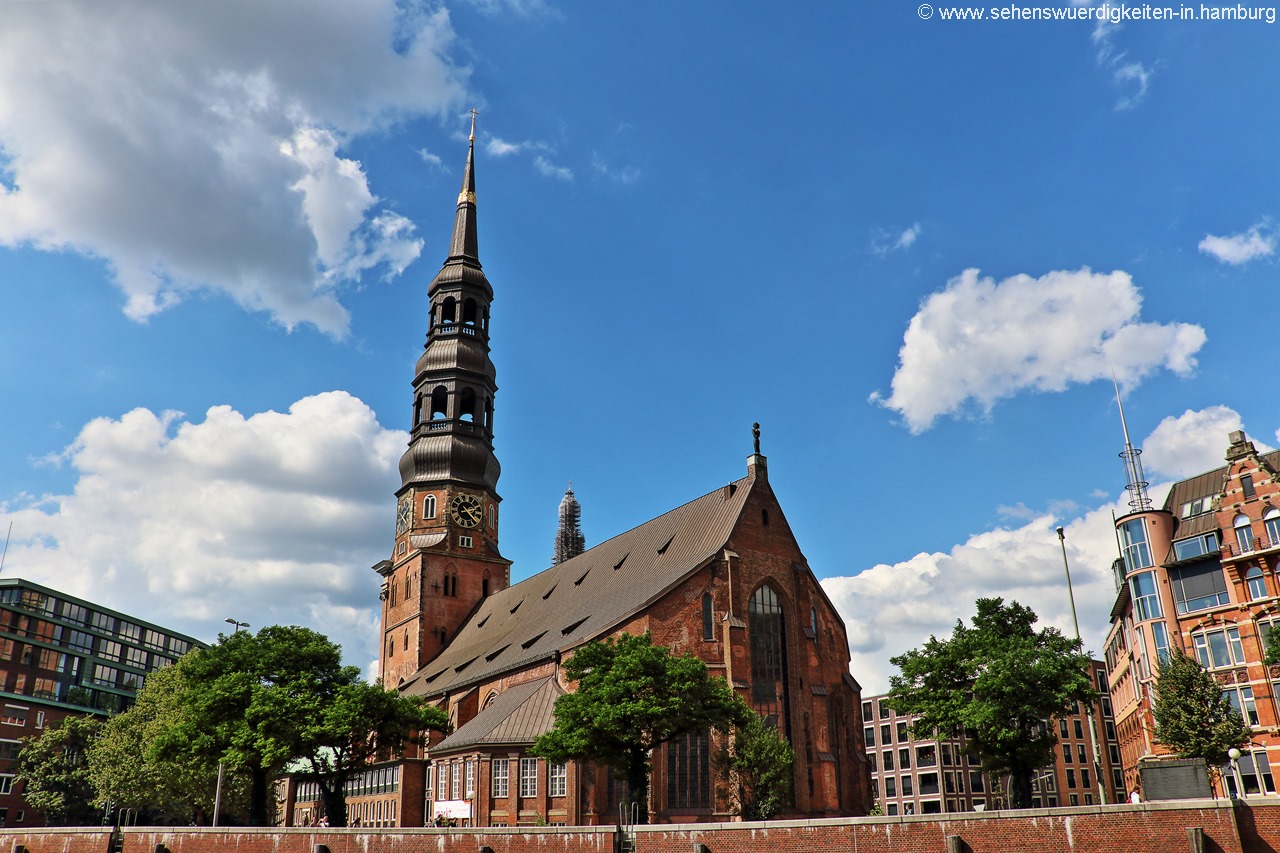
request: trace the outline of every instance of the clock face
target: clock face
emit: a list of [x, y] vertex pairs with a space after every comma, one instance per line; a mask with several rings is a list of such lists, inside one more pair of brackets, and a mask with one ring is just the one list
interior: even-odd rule
[[458, 494], [450, 501], [450, 510], [453, 521], [464, 528], [473, 528], [480, 524], [482, 516], [482, 504], [478, 498], [469, 494]]
[[397, 536], [402, 534], [409, 528], [412, 518], [412, 498], [406, 497], [398, 505], [396, 526]]

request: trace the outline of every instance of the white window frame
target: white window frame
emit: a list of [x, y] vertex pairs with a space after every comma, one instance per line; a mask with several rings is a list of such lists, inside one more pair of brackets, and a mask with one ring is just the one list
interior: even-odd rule
[[537, 767], [538, 759], [521, 757], [519, 761], [519, 797], [524, 798], [537, 797]]
[[459, 547], [465, 548], [469, 548], [473, 547], [473, 538], [468, 535], [459, 535], [458, 540]]
[[556, 797], [567, 796], [567, 765], [564, 763], [555, 763], [550, 765], [549, 772], [549, 796]]
[[494, 758], [491, 762], [491, 795], [495, 798], [505, 798], [509, 796], [509, 788], [510, 758]]
[[454, 762], [450, 765], [451, 787], [451, 793], [453, 801], [462, 799], [462, 764], [459, 762]]
[[425, 520], [431, 520], [436, 518], [437, 514], [437, 502], [435, 494], [429, 494], [424, 497], [422, 507], [422, 518]]
[[[1243, 665], [1246, 660], [1237, 625], [1229, 625], [1215, 630], [1198, 632], [1192, 635], [1194, 655], [1201, 665], [1210, 670], [1224, 669]], [[1210, 637], [1222, 634], [1227, 658], [1226, 662], [1216, 661]]]

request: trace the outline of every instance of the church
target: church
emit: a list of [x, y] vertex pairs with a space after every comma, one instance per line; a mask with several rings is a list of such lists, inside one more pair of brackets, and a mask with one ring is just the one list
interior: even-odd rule
[[[528, 754], [533, 740], [553, 725], [555, 699], [571, 689], [559, 664], [584, 643], [623, 633], [650, 633], [655, 643], [702, 660], [789, 740], [796, 753], [793, 818], [865, 814], [870, 803], [869, 774], [859, 734], [860, 686], [850, 674], [845, 625], [804, 558], [770, 484], [758, 432], [743, 475], [579, 554], [571, 547], [548, 569], [514, 585], [500, 548], [499, 465], [495, 452], [496, 369], [490, 357], [492, 288], [478, 254], [473, 127], [448, 257], [429, 286], [426, 346], [413, 371], [411, 441], [401, 460], [393, 555], [374, 566], [381, 579], [381, 676], [386, 687], [424, 698], [448, 712], [453, 731], [387, 767], [370, 770], [370, 783], [349, 791], [349, 815], [364, 826], [419, 826], [443, 823], [476, 826], [615, 824], [626, 791], [607, 769], [582, 762], [555, 764]], [[655, 822], [688, 823], [733, 819], [728, 798], [717, 784], [712, 737], [703, 732], [662, 746], [653, 755], [650, 812]]]

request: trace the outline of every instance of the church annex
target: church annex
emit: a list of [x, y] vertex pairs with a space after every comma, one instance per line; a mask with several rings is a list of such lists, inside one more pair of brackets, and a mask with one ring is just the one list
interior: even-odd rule
[[[380, 777], [385, 783], [351, 797], [351, 815], [375, 815], [379, 825], [418, 826], [451, 819], [466, 825], [614, 824], [625, 793], [606, 769], [573, 762], [556, 766], [526, 753], [534, 738], [552, 725], [554, 700], [573, 685], [565, 682], [559, 663], [583, 643], [619, 633], [652, 633], [655, 643], [698, 656], [788, 737], [796, 752], [794, 816], [863, 815], [870, 802], [867, 767], [859, 736], [860, 687], [850, 675], [846, 627], [808, 566], [770, 485], [758, 438], [741, 477], [514, 585], [499, 546], [499, 465], [494, 452], [496, 372], [489, 355], [491, 287], [478, 259], [473, 127], [448, 259], [430, 284], [427, 342], [413, 374], [411, 442], [401, 461], [393, 555], [374, 567], [381, 576], [381, 671], [386, 687], [427, 698], [448, 711], [455, 730], [422, 753], [408, 755]], [[704, 734], [666, 745], [652, 756], [651, 812], [658, 823], [731, 820], [728, 801], [717, 789], [710, 738]]]

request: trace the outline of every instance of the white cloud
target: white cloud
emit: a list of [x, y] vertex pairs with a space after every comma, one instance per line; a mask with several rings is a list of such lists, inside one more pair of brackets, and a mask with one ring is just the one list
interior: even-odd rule
[[[1199, 410], [1187, 410], [1182, 415], [1165, 417], [1142, 443], [1142, 460], [1148, 474], [1153, 474], [1177, 480], [1191, 477], [1224, 465], [1229, 432], [1243, 429], [1243, 423], [1239, 413], [1229, 407], [1218, 405]], [[1251, 437], [1260, 453], [1273, 449], [1264, 443]]]
[[877, 232], [872, 239], [872, 251], [879, 255], [885, 255], [891, 252], [908, 249], [914, 244], [922, 232], [922, 228], [919, 223], [915, 223], [896, 235], [882, 230]]
[[[1119, 555], [1111, 515], [1128, 513], [1127, 496], [1113, 498], [1123, 484], [1118, 465], [1113, 493], [1098, 489], [1094, 496], [1107, 498], [1103, 504], [1069, 518], [1057, 516], [1052, 510], [1072, 505], [1068, 502], [1051, 503], [1050, 510], [1015, 528], [1002, 527], [975, 534], [946, 552], [922, 553], [892, 565], [880, 564], [853, 576], [829, 577], [821, 582], [847, 623], [852, 660], [851, 672], [864, 687], [864, 696], [884, 693], [897, 670], [888, 659], [923, 644], [930, 636], [949, 637], [957, 619], [970, 620], [976, 598], [998, 596], [1030, 606], [1041, 618], [1040, 624], [1055, 626], [1068, 636], [1074, 636], [1061, 547], [1054, 528], [1063, 526], [1077, 615], [1085, 647], [1100, 656], [1109, 626], [1108, 617], [1117, 593], [1110, 565]], [[1149, 436], [1137, 442], [1154, 464], [1149, 467], [1168, 478], [1148, 489], [1154, 504], [1160, 507], [1172, 482], [1223, 465], [1227, 429], [1241, 428], [1238, 414], [1223, 405], [1163, 420]], [[999, 508], [1007, 516], [1026, 517], [1026, 506]]]
[[390, 0], [281, 0], [267, 4], [244, 0], [202, 4], [125, 1], [106, 4], [8, 4], [0, 34], [0, 142], [5, 180], [0, 189], [0, 246], [30, 246], [49, 251], [70, 250], [101, 259], [126, 297], [126, 313], [141, 321], [199, 290], [218, 291], [290, 328], [305, 322], [336, 336], [346, 331], [340, 284], [373, 265], [416, 254], [418, 242], [402, 230], [371, 225], [384, 214], [359, 162], [338, 155], [348, 139], [409, 115], [445, 115], [461, 100], [466, 73], [448, 56], [454, 37], [445, 10], [405, 10]]
[[544, 0], [465, 0], [483, 14], [490, 17], [496, 17], [504, 15], [513, 15], [526, 18], [539, 16], [560, 17], [560, 13]]
[[223, 620], [231, 616], [254, 625], [299, 624], [315, 628], [343, 645], [349, 662], [365, 665], [377, 655], [377, 577], [368, 569], [390, 549], [389, 502], [398, 483], [397, 464], [408, 438], [405, 432], [383, 429], [368, 406], [343, 391], [299, 399], [286, 413], [266, 412], [247, 417], [225, 405], [210, 409], [202, 422], [187, 421], [178, 413], [136, 409], [117, 419], [101, 418], [90, 422], [59, 458], [79, 475], [73, 493], [0, 504], [0, 525], [13, 520], [13, 536], [5, 566], [7, 572], [210, 641], [226, 626]]
[[593, 154], [592, 161], [592, 166], [595, 171], [613, 182], [625, 185], [632, 184], [640, 178], [640, 170], [632, 166], [625, 166], [618, 168], [612, 167], [598, 154]]
[[996, 402], [1026, 390], [1063, 391], [1068, 385], [1110, 378], [1112, 369], [1123, 384], [1131, 386], [1161, 366], [1184, 376], [1196, 367], [1195, 354], [1205, 342], [1205, 331], [1197, 325], [1143, 323], [1138, 320], [1142, 300], [1129, 275], [1121, 270], [1104, 275], [1085, 268], [1075, 271], [1054, 271], [1037, 278], [1021, 274], [998, 282], [970, 268], [925, 299], [907, 328], [888, 399], [875, 392], [870, 399], [902, 414], [908, 427], [917, 433], [927, 430], [940, 415], [958, 413], [971, 403], [987, 414]]
[[449, 170], [440, 156], [430, 152], [426, 147], [417, 149], [418, 156], [428, 165], [440, 171], [447, 173]]
[[569, 168], [556, 165], [549, 160], [545, 156], [539, 155], [534, 158], [535, 166], [540, 174], [560, 180], [572, 180], [573, 174]]
[[1095, 47], [1095, 60], [1098, 67], [1110, 72], [1113, 85], [1123, 91], [1113, 106], [1118, 111], [1132, 109], [1141, 103], [1147, 93], [1151, 81], [1155, 75], [1155, 66], [1131, 58], [1128, 53], [1117, 48], [1114, 37], [1123, 27], [1102, 17], [1097, 22], [1091, 34], [1091, 40]]
[[1200, 251], [1211, 256], [1224, 263], [1235, 265], [1244, 264], [1252, 260], [1273, 255], [1276, 249], [1276, 239], [1266, 223], [1258, 223], [1243, 233], [1227, 236], [1206, 235], [1198, 245]]
[[513, 143], [509, 143], [495, 136], [490, 136], [484, 144], [486, 153], [495, 158], [499, 158], [518, 153], [528, 147], [530, 143], [525, 142]]

